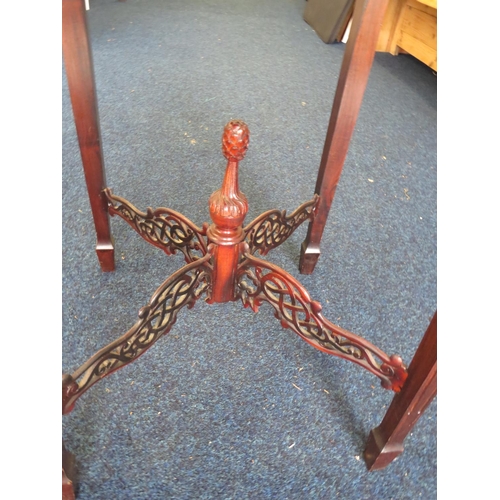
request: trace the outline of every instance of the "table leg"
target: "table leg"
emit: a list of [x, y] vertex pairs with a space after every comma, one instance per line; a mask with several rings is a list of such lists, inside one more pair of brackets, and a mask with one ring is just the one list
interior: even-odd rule
[[103, 194], [106, 183], [102, 151], [96, 93], [91, 49], [86, 20], [85, 4], [84, 0], [62, 0], [62, 18], [63, 52], [69, 89], [88, 193], [97, 237], [96, 251], [102, 271], [111, 271], [115, 270], [114, 255], [114, 247], [111, 231], [106, 199]]
[[341, 68], [317, 179], [315, 193], [321, 196], [315, 219], [310, 222], [307, 236], [302, 245], [300, 258], [299, 269], [302, 274], [312, 274], [320, 254], [320, 243], [335, 191], [338, 184], [365, 90], [373, 61], [377, 42], [388, 0], [356, 0], [354, 8], [353, 21]]
[[426, 409], [437, 393], [437, 313], [435, 313], [408, 369], [408, 377], [400, 393], [395, 396], [381, 424], [370, 432], [364, 456], [369, 471], [379, 470], [384, 468], [403, 452], [403, 441]]
[[71, 453], [67, 451], [63, 442], [62, 449], [62, 500], [75, 500], [75, 492], [73, 480], [74, 480], [75, 462], [74, 457]]

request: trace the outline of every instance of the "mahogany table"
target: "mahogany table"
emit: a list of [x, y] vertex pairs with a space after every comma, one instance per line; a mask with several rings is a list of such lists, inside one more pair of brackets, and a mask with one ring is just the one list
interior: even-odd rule
[[[179, 213], [167, 208], [140, 210], [128, 201], [112, 193], [105, 178], [91, 50], [87, 27], [84, 0], [63, 0], [63, 51], [69, 88], [89, 198], [97, 237], [96, 251], [102, 271], [114, 271], [114, 245], [108, 216], [120, 216], [143, 238], [169, 255], [178, 252], [183, 254], [186, 265], [169, 277], [154, 293], [149, 303], [139, 311], [137, 321], [128, 332], [100, 350], [71, 374], [63, 375], [62, 400], [63, 415], [69, 413], [81, 395], [100, 380], [137, 359], [173, 326], [180, 308], [191, 307], [200, 299], [213, 303], [241, 300], [243, 305], [257, 312], [263, 301], [270, 304], [282, 326], [290, 329], [318, 350], [355, 363], [379, 378], [383, 387], [397, 393], [381, 425], [370, 433], [364, 457], [370, 471], [386, 467], [403, 449], [403, 441], [436, 393], [436, 346], [437, 316], [434, 317], [408, 370], [399, 356], [389, 355], [363, 338], [332, 323], [321, 314], [321, 304], [311, 299], [306, 289], [290, 274], [266, 260], [256, 257], [257, 253], [263, 256], [281, 244], [304, 222], [309, 221], [308, 235], [302, 245], [299, 268], [302, 274], [312, 274], [320, 254], [320, 242], [341, 173], [372, 65], [380, 27], [388, 0], [358, 0], [355, 4], [352, 26], [340, 73], [314, 195], [289, 215], [279, 209], [265, 212], [247, 225], [242, 226], [249, 204], [238, 183], [238, 166], [249, 146], [249, 129], [243, 121], [233, 120], [225, 126], [222, 137], [222, 151], [227, 161], [226, 173], [221, 188], [210, 196], [209, 207], [212, 224], [204, 223], [201, 228]], [[63, 499], [75, 498], [71, 478], [71, 456], [63, 447]]]

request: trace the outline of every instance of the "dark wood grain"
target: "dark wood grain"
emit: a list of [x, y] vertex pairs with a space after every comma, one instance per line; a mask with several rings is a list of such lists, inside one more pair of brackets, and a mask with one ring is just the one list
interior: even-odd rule
[[114, 247], [111, 231], [106, 199], [103, 194], [106, 183], [95, 85], [91, 49], [86, 19], [85, 4], [84, 0], [62, 0], [62, 45], [68, 84], [87, 188], [97, 237], [96, 251], [102, 271], [111, 271], [115, 270], [114, 255]]
[[312, 300], [304, 286], [291, 275], [277, 266], [251, 255], [248, 243], [243, 243], [243, 258], [238, 267], [237, 279], [238, 293], [244, 306], [256, 312], [264, 301], [268, 303], [275, 309], [275, 316], [284, 328], [288, 328], [297, 334], [310, 345], [324, 353], [336, 356], [359, 365], [379, 378], [383, 387], [398, 392], [404, 385], [407, 375], [407, 369], [399, 355], [389, 355], [365, 339], [331, 322], [322, 315], [322, 306], [318, 301]]
[[180, 252], [184, 255], [186, 262], [190, 263], [207, 253], [205, 237], [208, 224], [204, 224], [201, 229], [183, 215], [173, 210], [162, 207], [154, 210], [149, 206], [145, 213], [137, 209], [134, 205], [123, 198], [113, 195], [111, 189], [105, 188], [104, 194], [108, 202], [108, 211], [111, 216], [117, 215], [126, 221], [141, 237], [154, 246], [163, 250], [168, 256]]
[[316, 218], [310, 222], [306, 238], [302, 245], [299, 267], [301, 274], [312, 274], [320, 255], [320, 244], [328, 215], [342, 171], [368, 80], [374, 57], [377, 40], [388, 0], [357, 0], [355, 4], [352, 25], [341, 68], [317, 179], [315, 191], [320, 197]]
[[[140, 212], [126, 200], [115, 196], [106, 188], [105, 193], [113, 211], [121, 213], [134, 229], [150, 243], [161, 248], [168, 247], [168, 253], [186, 248], [195, 232], [199, 241], [191, 249], [201, 251], [202, 256], [185, 253], [188, 264], [169, 277], [155, 292], [147, 305], [140, 309], [137, 321], [128, 332], [101, 349], [71, 374], [64, 374], [62, 380], [62, 412], [67, 415], [74, 409], [76, 401], [96, 383], [139, 358], [174, 326], [179, 311], [184, 308], [191, 309], [203, 296], [208, 303], [222, 303], [241, 299], [243, 305], [257, 312], [263, 301], [268, 303], [275, 309], [275, 316], [284, 328], [289, 328], [309, 344], [320, 351], [357, 364], [379, 378], [383, 387], [397, 392], [406, 387], [407, 369], [399, 355], [389, 355], [363, 338], [336, 325], [323, 317], [321, 304], [311, 298], [308, 292], [293, 276], [276, 266], [251, 254], [259, 249], [264, 253], [278, 246], [304, 221], [313, 217], [319, 199], [318, 195], [287, 217], [285, 212], [269, 211], [259, 217], [244, 230], [243, 223], [248, 210], [248, 201], [239, 188], [238, 179], [239, 162], [243, 159], [249, 144], [249, 129], [241, 120], [232, 120], [225, 126], [222, 138], [222, 151], [228, 161], [221, 189], [214, 192], [209, 199], [209, 210], [213, 223], [200, 229], [182, 215], [165, 208]], [[63, 498], [73, 499], [74, 492], [67, 466], [63, 466]], [[254, 245], [253, 250], [247, 241]]]
[[70, 375], [64, 374], [62, 380], [62, 414], [68, 414], [73, 410], [77, 400], [96, 383], [120, 369], [130, 364], [148, 351], [157, 341], [168, 333], [175, 323], [179, 312], [184, 308], [192, 308], [199, 299], [206, 294], [210, 295], [212, 270], [210, 263], [213, 254], [208, 254], [183, 267], [169, 277], [153, 294], [148, 304], [141, 308], [138, 313], [138, 321], [123, 335], [98, 351], [74, 372]]
[[225, 126], [222, 138], [222, 151], [227, 160], [227, 166], [221, 189], [214, 192], [209, 199], [209, 210], [213, 223], [207, 230], [208, 241], [215, 245], [213, 283], [212, 296], [210, 302], [224, 302], [235, 300], [235, 283], [237, 267], [240, 255], [239, 245], [243, 240], [245, 236], [242, 225], [248, 210], [248, 203], [244, 194], [239, 190], [238, 177], [238, 170], [239, 162], [243, 159], [249, 144], [249, 131], [247, 126], [244, 122], [237, 120], [232, 120]]
[[404, 440], [437, 393], [437, 313], [436, 311], [408, 369], [408, 376], [401, 392], [395, 396], [380, 425], [371, 431], [369, 436], [364, 454], [364, 458], [368, 468], [371, 471], [383, 469], [402, 453]]

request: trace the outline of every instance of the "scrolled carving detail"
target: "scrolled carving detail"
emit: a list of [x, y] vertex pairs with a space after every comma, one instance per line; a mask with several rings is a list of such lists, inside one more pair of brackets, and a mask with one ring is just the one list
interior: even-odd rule
[[108, 210], [111, 215], [118, 215], [123, 219], [142, 237], [148, 242], [161, 249], [168, 255], [174, 254], [178, 251], [182, 252], [187, 263], [193, 262], [207, 253], [207, 244], [205, 239], [207, 224], [200, 228], [180, 213], [167, 208], [159, 208], [155, 210], [148, 208], [146, 212], [142, 212], [129, 202], [121, 197], [112, 194], [111, 190], [108, 188], [103, 191], [108, 203]]
[[320, 197], [315, 194], [313, 199], [301, 205], [288, 216], [285, 211], [273, 210], [268, 211], [262, 214], [244, 228], [245, 240], [248, 244], [250, 253], [254, 254], [257, 251], [264, 256], [272, 249], [283, 243], [301, 224], [307, 220], [312, 220], [315, 216]]
[[278, 267], [255, 257], [247, 252], [243, 261], [240, 265], [237, 276], [237, 292], [245, 307], [250, 307], [255, 313], [263, 302], [267, 302], [274, 308], [276, 317], [284, 328], [289, 328], [314, 347], [322, 351], [356, 363], [380, 378], [383, 387], [399, 392], [407, 376], [406, 368], [399, 356], [389, 356], [368, 341], [332, 323], [322, 316], [320, 303], [312, 300], [303, 286], [290, 275]]
[[209, 262], [212, 257], [211, 253], [208, 254], [192, 263], [185, 266], [168, 278], [156, 291], [148, 304], [138, 312], [139, 319], [131, 329], [124, 335], [100, 350], [70, 376], [66, 375], [63, 379], [63, 413], [68, 413], [72, 409], [77, 398], [101, 379], [135, 360], [154, 344], [159, 338], [169, 332], [176, 321], [178, 311], [184, 307], [192, 308], [197, 300], [205, 294], [210, 298], [212, 279], [212, 267]]

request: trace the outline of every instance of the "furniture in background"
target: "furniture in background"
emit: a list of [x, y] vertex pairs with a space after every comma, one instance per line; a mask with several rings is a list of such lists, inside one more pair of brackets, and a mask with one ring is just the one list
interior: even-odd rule
[[[415, 423], [432, 396], [428, 363], [420, 361], [432, 350], [425, 338], [408, 371], [399, 356], [390, 356], [364, 339], [333, 324], [321, 315], [321, 305], [312, 299], [302, 285], [288, 273], [272, 264], [255, 256], [257, 252], [264, 255], [281, 244], [305, 221], [309, 221], [309, 230], [301, 249], [300, 269], [303, 274], [312, 274], [320, 254], [320, 242], [361, 104], [373, 60], [380, 27], [388, 0], [358, 0], [355, 5], [351, 31], [340, 73], [314, 195], [290, 215], [278, 210], [269, 210], [243, 228], [248, 202], [238, 187], [238, 165], [248, 148], [249, 132], [243, 121], [232, 121], [227, 124], [222, 137], [227, 166], [222, 188], [211, 195], [209, 205], [213, 224], [199, 227], [177, 212], [164, 208], [142, 212], [126, 200], [113, 194], [105, 180], [90, 43], [87, 30], [84, 0], [63, 0], [63, 50], [77, 133], [97, 237], [97, 253], [102, 271], [114, 271], [114, 248], [109, 225], [109, 214], [122, 217], [140, 236], [169, 255], [178, 251], [184, 255], [186, 265], [168, 278], [153, 295], [150, 302], [139, 311], [139, 319], [127, 333], [99, 351], [71, 374], [64, 375], [62, 388], [63, 414], [69, 413], [81, 395], [100, 380], [137, 359], [174, 325], [178, 311], [184, 307], [191, 308], [202, 296], [209, 304], [238, 300], [256, 312], [263, 301], [270, 303], [283, 327], [289, 328], [318, 350], [356, 363], [378, 377], [385, 388], [398, 392], [403, 388], [402, 397], [394, 399], [387, 417], [369, 438], [377, 444], [379, 459], [372, 460], [374, 445], [368, 443], [365, 457], [371, 470], [384, 467], [395, 457], [395, 443], [401, 444], [407, 432]], [[71, 463], [63, 446], [63, 498], [75, 498], [67, 463]], [[408, 418], [409, 406], [418, 408], [418, 414]]]
[[[437, 0], [389, 0], [383, 19], [375, 51], [380, 52], [387, 52], [393, 55], [404, 53], [410, 54], [437, 72]], [[354, 2], [350, 0], [307, 0], [304, 11], [303, 18], [315, 31], [321, 40], [326, 43], [332, 43], [342, 41], [350, 35], [345, 32], [351, 20], [353, 11], [352, 7]]]
[[381, 52], [388, 52], [395, 56], [402, 51], [410, 54], [437, 72], [437, 0], [391, 0], [386, 11], [376, 49]]
[[322, 41], [328, 44], [341, 41], [353, 12], [354, 0], [308, 0], [305, 5], [303, 18], [315, 31]]

